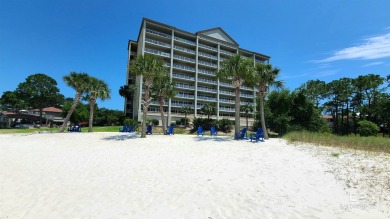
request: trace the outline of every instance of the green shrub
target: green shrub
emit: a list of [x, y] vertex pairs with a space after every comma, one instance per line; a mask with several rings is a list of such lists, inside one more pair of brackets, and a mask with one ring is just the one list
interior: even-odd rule
[[332, 132], [331, 128], [327, 125], [322, 125], [319, 131], [321, 133], [332, 133]]
[[180, 118], [180, 120], [176, 120], [176, 125], [183, 125], [187, 124], [188, 126], [189, 122], [189, 118]]
[[232, 121], [228, 119], [222, 119], [217, 122], [217, 126], [218, 130], [226, 133], [231, 131], [232, 129]]
[[358, 127], [357, 131], [360, 135], [361, 136], [376, 136], [379, 131], [379, 127], [374, 123], [366, 120], [363, 120], [358, 122]]
[[159, 124], [159, 120], [155, 119], [147, 119], [147, 124], [153, 125], [154, 126], [158, 126]]
[[193, 131], [196, 131], [199, 126], [202, 126], [203, 130], [206, 131], [210, 130], [213, 125], [215, 125], [215, 123], [213, 119], [201, 118], [194, 118], [193, 121], [193, 126], [194, 124]]

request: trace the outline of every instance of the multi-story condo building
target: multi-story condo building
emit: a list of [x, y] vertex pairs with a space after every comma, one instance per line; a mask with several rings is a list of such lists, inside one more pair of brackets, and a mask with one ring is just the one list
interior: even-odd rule
[[[195, 112], [189, 117], [198, 117], [202, 116], [199, 110], [207, 103], [213, 103], [217, 110], [217, 114], [214, 117], [215, 119], [226, 118], [234, 120], [234, 103], [235, 94], [231, 82], [220, 80], [216, 77], [216, 73], [225, 59], [234, 54], [239, 53], [243, 56], [254, 61], [254, 63], [260, 63], [269, 62], [270, 57], [259, 53], [250, 51], [240, 48], [238, 44], [223, 30], [219, 27], [192, 33], [161, 23], [148, 19], [144, 18], [142, 22], [137, 42], [130, 40], [128, 44], [128, 66], [134, 60], [137, 55], [153, 54], [161, 59], [165, 64], [173, 81], [176, 82], [177, 93], [176, 97], [169, 99], [164, 107], [166, 112], [168, 124], [185, 116], [179, 113], [181, 108], [187, 106], [193, 108]], [[130, 98], [125, 100], [125, 109], [126, 115], [140, 121], [142, 118], [142, 90], [140, 89]], [[256, 90], [254, 87], [241, 86], [241, 104], [255, 104]], [[157, 101], [152, 101], [148, 110], [148, 115], [152, 118], [160, 119], [159, 105]], [[140, 77], [134, 77], [128, 69], [127, 74], [127, 84], [136, 84], [138, 88], [142, 88], [142, 81]], [[250, 122], [253, 123], [253, 115], [251, 115]], [[242, 121], [246, 120], [243, 113]]]

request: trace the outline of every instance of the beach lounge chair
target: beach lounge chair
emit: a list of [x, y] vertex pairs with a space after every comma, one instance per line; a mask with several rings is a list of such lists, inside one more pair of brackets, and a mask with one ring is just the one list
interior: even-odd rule
[[168, 129], [166, 134], [169, 135], [174, 135], [174, 126], [172, 125], [170, 125]]
[[249, 139], [247, 137], [247, 129], [245, 128], [243, 128], [241, 132], [240, 138], [241, 140], [245, 139]]
[[81, 126], [79, 125], [74, 125], [68, 128], [68, 132], [81, 132]]
[[211, 126], [210, 132], [211, 136], [216, 136], [217, 134], [216, 128], [213, 126], [212, 128]]
[[134, 132], [134, 125], [130, 125], [127, 131], [127, 132], [131, 133]]
[[257, 143], [260, 139], [260, 141], [264, 141], [264, 136], [262, 128], [258, 128], [257, 132], [255, 133], [251, 133], [250, 136], [251, 142], [253, 141], [251, 140], [255, 140]]
[[127, 132], [128, 130], [126, 125], [122, 125], [124, 126], [120, 129], [119, 128], [119, 132]]
[[151, 135], [152, 133], [152, 126], [150, 125], [148, 125], [146, 130], [146, 134], [147, 134]]
[[201, 135], [203, 136], [204, 134], [202, 126], [199, 126], [197, 132], [198, 136]]

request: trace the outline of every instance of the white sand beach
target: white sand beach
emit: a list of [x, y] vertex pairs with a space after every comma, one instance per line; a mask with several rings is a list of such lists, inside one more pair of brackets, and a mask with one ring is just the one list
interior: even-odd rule
[[[112, 133], [57, 133], [50, 134], [0, 135], [0, 218], [174, 218], [371, 218], [390, 218], [390, 209], [389, 191], [386, 187], [385, 174], [389, 175], [389, 155], [368, 155], [362, 152], [338, 151], [340, 158], [331, 156], [331, 152], [338, 149], [305, 145], [288, 145], [285, 140], [275, 139], [259, 143], [232, 140], [226, 137], [219, 137], [180, 135], [171, 136], [153, 135], [143, 139], [134, 134]], [[369, 165], [383, 168], [377, 176], [384, 181], [377, 183], [367, 180], [367, 175], [376, 173], [364, 171], [353, 157], [361, 157]], [[353, 181], [358, 177], [362, 183], [347, 185], [347, 180]]]

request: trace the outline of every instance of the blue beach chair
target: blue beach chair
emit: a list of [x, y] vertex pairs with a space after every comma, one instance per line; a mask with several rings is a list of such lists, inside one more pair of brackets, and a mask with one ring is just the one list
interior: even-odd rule
[[128, 130], [126, 125], [122, 125], [124, 126], [120, 129], [119, 128], [119, 132], [127, 132]]
[[212, 128], [211, 126], [210, 132], [211, 136], [216, 136], [217, 134], [216, 128], [213, 126]]
[[250, 136], [251, 142], [253, 141], [251, 140], [255, 140], [257, 143], [260, 139], [260, 141], [264, 141], [264, 136], [262, 128], [258, 128], [257, 132], [255, 133], [251, 133]]
[[130, 125], [127, 131], [127, 132], [131, 133], [134, 132], [134, 125]]
[[201, 135], [203, 136], [204, 134], [202, 126], [199, 126], [197, 132], [198, 136]]
[[146, 134], [147, 134], [151, 135], [152, 133], [152, 126], [150, 125], [147, 126]]
[[245, 128], [243, 128], [240, 135], [240, 139], [242, 140], [246, 139], [247, 140], [248, 139], [247, 134], [247, 129]]
[[166, 134], [169, 135], [174, 135], [174, 126], [172, 125], [170, 125], [168, 129]]

